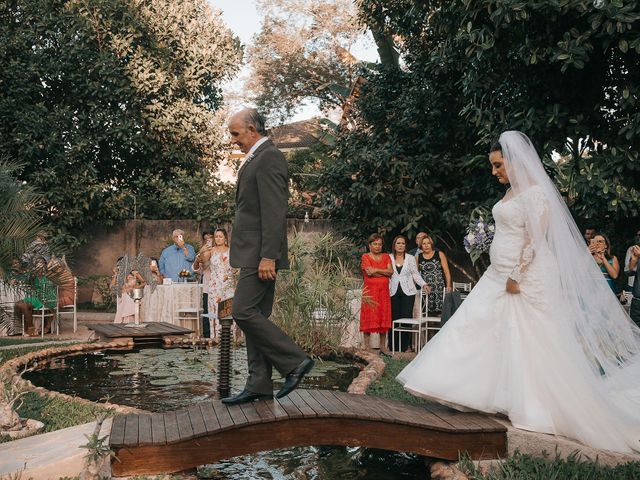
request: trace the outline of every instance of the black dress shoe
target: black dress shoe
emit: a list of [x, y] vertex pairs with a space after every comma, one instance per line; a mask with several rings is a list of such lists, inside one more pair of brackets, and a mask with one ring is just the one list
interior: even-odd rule
[[221, 399], [221, 402], [228, 405], [234, 405], [251, 402], [258, 400], [262, 400], [273, 399], [273, 395], [255, 393], [247, 390], [243, 390], [243, 391], [233, 396]]
[[276, 395], [276, 398], [282, 398], [286, 396], [294, 390], [298, 385], [303, 378], [314, 366], [314, 362], [311, 358], [307, 357], [300, 365], [286, 376], [285, 382], [283, 386]]

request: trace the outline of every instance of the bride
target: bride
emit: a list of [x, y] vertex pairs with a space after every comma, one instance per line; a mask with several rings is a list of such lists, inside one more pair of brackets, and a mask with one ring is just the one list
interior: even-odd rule
[[640, 451], [640, 330], [628, 318], [589, 254], [583, 239], [562, 198], [545, 172], [539, 157], [527, 136], [518, 131], [509, 131], [502, 134], [489, 155], [493, 175], [503, 184], [511, 184], [506, 194], [492, 209], [496, 230], [490, 253], [491, 265], [455, 314], [410, 364], [399, 374], [398, 379], [410, 393], [461, 409], [506, 414], [516, 428], [570, 437], [593, 447], [622, 452]]

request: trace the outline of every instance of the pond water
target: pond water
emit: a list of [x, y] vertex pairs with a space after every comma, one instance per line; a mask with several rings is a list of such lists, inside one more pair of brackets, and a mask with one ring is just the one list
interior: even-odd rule
[[[217, 387], [218, 348], [200, 348], [196, 349], [148, 347], [122, 351], [112, 350], [77, 354], [53, 358], [39, 365], [37, 370], [28, 373], [23, 376], [35, 385], [95, 401], [103, 401], [108, 398], [110, 402], [156, 412], [171, 411], [215, 396]], [[304, 378], [302, 388], [336, 389], [344, 391], [359, 372], [359, 368], [351, 362], [342, 361], [317, 361], [312, 371]], [[231, 382], [233, 390], [241, 390], [244, 386], [247, 371], [246, 348], [234, 348], [232, 352], [232, 371]], [[278, 376], [274, 380], [274, 388], [278, 390], [284, 381]]]
[[[130, 350], [111, 350], [67, 355], [40, 362], [35, 370], [25, 373], [24, 377], [35, 385], [95, 401], [104, 401], [108, 398], [110, 402], [157, 412], [175, 410], [216, 395], [218, 348], [199, 349], [145, 347]], [[319, 446], [279, 450], [235, 458], [198, 468], [198, 478], [247, 480], [258, 479], [307, 479], [322, 480], [345, 479], [381, 480], [426, 479], [424, 463], [420, 457], [371, 449]], [[347, 360], [317, 361], [312, 371], [305, 378], [300, 388], [333, 389], [344, 391], [359, 372], [358, 366]], [[246, 349], [240, 347], [232, 350], [232, 388], [237, 391], [243, 388], [246, 377]], [[274, 389], [280, 389], [283, 379], [274, 377]]]

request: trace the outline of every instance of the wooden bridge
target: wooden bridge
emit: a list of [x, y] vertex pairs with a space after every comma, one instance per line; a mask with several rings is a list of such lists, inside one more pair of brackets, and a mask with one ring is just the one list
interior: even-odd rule
[[376, 397], [346, 394], [341, 392], [298, 389], [283, 399], [262, 401], [233, 406], [227, 406], [216, 400], [202, 402], [179, 411], [164, 413], [118, 415], [114, 418], [109, 442], [118, 459], [112, 460], [112, 474], [117, 477], [141, 474], [154, 474], [176, 472], [227, 458], [269, 450], [302, 446], [321, 445], [359, 446], [413, 453], [449, 460], [456, 460], [460, 452], [466, 451], [474, 459], [493, 459], [507, 456], [506, 428], [487, 416], [476, 413], [462, 413], [437, 405], [411, 405]]

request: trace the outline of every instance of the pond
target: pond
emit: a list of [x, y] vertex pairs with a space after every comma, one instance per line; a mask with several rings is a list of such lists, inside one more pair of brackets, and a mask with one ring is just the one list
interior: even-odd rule
[[[128, 350], [110, 350], [61, 356], [39, 363], [38, 368], [23, 375], [35, 385], [95, 401], [104, 401], [108, 398], [110, 402], [156, 412], [172, 411], [215, 396], [218, 359], [218, 348], [173, 348], [145, 347]], [[235, 458], [198, 468], [198, 478], [251, 480], [255, 479], [353, 479], [376, 480], [417, 479], [426, 478], [424, 463], [420, 457], [370, 449], [323, 446], [279, 450]], [[359, 371], [358, 366], [347, 360], [327, 361], [320, 360], [305, 378], [301, 388], [346, 390]], [[246, 348], [240, 347], [232, 349], [232, 388], [237, 391], [243, 388], [246, 377]], [[275, 373], [273, 389], [279, 389], [283, 380]]]
[[[40, 365], [37, 370], [28, 373], [23, 376], [37, 386], [95, 401], [104, 401], [108, 398], [110, 402], [156, 412], [171, 411], [216, 396], [217, 383], [218, 348], [205, 349], [163, 348], [148, 347], [122, 351], [111, 350], [70, 355], [53, 358]], [[345, 390], [359, 372], [358, 366], [343, 360], [339, 361], [317, 361], [312, 371], [304, 379], [302, 388], [331, 389]], [[247, 371], [246, 348], [234, 348], [232, 352], [232, 389], [241, 390], [244, 386]], [[284, 381], [278, 376], [274, 381], [274, 388], [278, 390]]]

